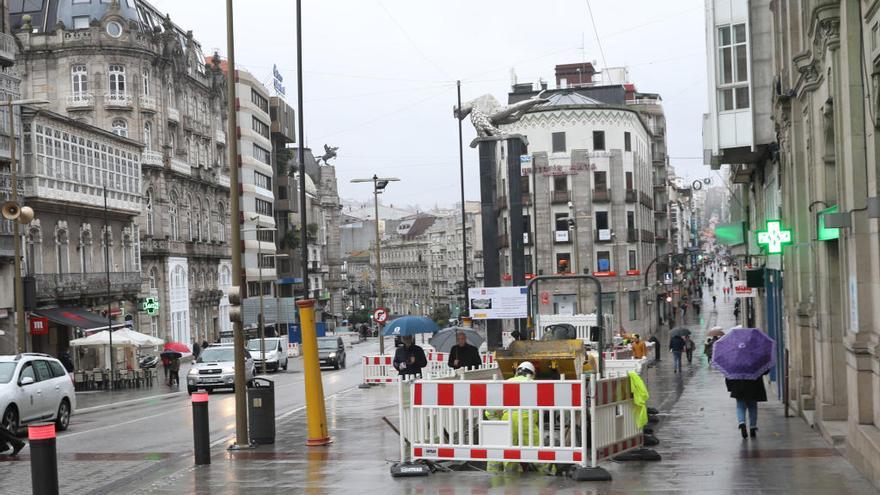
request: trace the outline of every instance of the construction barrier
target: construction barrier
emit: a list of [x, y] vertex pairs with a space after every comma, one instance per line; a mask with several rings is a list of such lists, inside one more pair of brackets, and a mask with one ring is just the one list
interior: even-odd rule
[[536, 322], [534, 340], [541, 340], [545, 332], [547, 327], [560, 324], [570, 324], [576, 329], [577, 335], [577, 339], [584, 341], [586, 343], [593, 343], [595, 348], [595, 343], [591, 341], [591, 336], [590, 329], [597, 326], [597, 319], [596, 315], [539, 315]]
[[632, 359], [632, 349], [629, 347], [622, 347], [620, 348], [615, 348], [610, 351], [606, 351], [602, 354], [606, 360], [615, 359]]
[[624, 374], [630, 371], [634, 371], [640, 375], [644, 367], [647, 362], [647, 358], [643, 358], [641, 359], [607, 359], [604, 364], [604, 370], [606, 374], [610, 372], [616, 372]]
[[[390, 383], [398, 381], [400, 373], [393, 367], [393, 355], [363, 355], [363, 384]], [[456, 371], [447, 365], [448, 353], [438, 352], [433, 349], [426, 351], [427, 366], [422, 371], [422, 377], [426, 379], [454, 375]], [[497, 365], [494, 360], [494, 354], [484, 352], [481, 356], [483, 364], [477, 368], [482, 370], [491, 369], [496, 369]]]
[[401, 426], [400, 447], [401, 462], [396, 472], [416, 460], [490, 461], [563, 464], [595, 468], [600, 460], [641, 447], [643, 442], [641, 431], [636, 424], [635, 407], [628, 376], [597, 379], [594, 375], [585, 375], [579, 380], [530, 381], [466, 380], [461, 376], [444, 380], [409, 379], [401, 381], [399, 393]]
[[298, 343], [288, 343], [288, 357], [297, 357], [301, 355], [300, 344]]

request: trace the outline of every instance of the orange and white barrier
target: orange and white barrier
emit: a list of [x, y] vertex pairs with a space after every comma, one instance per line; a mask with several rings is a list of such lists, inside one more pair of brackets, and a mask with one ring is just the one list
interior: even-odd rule
[[641, 430], [637, 427], [632, 393], [627, 376], [598, 379], [593, 375], [582, 375], [580, 380], [531, 381], [518, 382], [495, 380], [466, 380], [461, 377], [445, 380], [408, 379], [401, 381], [399, 394], [401, 426], [400, 447], [401, 463], [421, 459], [429, 460], [484, 461], [570, 464], [584, 467], [596, 467], [600, 460], [643, 446]]

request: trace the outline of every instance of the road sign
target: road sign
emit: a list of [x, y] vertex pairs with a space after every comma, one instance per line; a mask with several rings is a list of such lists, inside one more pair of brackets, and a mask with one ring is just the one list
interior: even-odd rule
[[373, 317], [376, 322], [381, 324], [386, 322], [388, 317], [388, 310], [385, 308], [376, 308], [373, 314]]
[[142, 310], [148, 314], [148, 315], [153, 316], [157, 314], [159, 309], [159, 302], [156, 298], [152, 297], [147, 297], [143, 302], [142, 306]]
[[664, 274], [664, 278], [663, 280], [665, 285], [671, 285], [673, 282], [673, 274], [670, 272], [665, 272]]

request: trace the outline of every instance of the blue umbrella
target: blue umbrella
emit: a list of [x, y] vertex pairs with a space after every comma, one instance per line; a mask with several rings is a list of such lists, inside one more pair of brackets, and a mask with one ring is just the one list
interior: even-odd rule
[[387, 324], [384, 328], [383, 336], [411, 336], [422, 333], [434, 333], [440, 328], [434, 321], [429, 318], [421, 316], [405, 316], [396, 319]]
[[775, 341], [757, 328], [733, 328], [725, 335], [715, 342], [713, 349], [712, 365], [723, 373], [727, 379], [751, 380], [759, 378], [775, 365]]

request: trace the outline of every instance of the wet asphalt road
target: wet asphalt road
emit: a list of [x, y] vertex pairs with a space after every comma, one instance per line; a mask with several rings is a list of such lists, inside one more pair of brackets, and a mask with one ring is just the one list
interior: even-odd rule
[[[59, 455], [67, 454], [124, 453], [136, 452], [140, 453], [173, 454], [192, 452], [192, 418], [190, 398], [184, 393], [168, 398], [161, 398], [120, 408], [73, 415], [70, 429], [58, 436], [57, 445]], [[292, 415], [305, 407], [304, 378], [301, 359], [291, 360], [289, 370], [265, 375], [275, 381], [276, 416]], [[347, 351], [347, 368], [339, 370], [325, 368], [322, 372], [325, 397], [329, 397], [358, 385], [362, 378], [362, 354], [378, 352], [378, 342], [373, 342], [356, 345]], [[231, 391], [221, 390], [212, 393], [209, 397], [211, 441], [216, 444], [233, 442], [235, 433], [235, 410], [234, 395]]]

